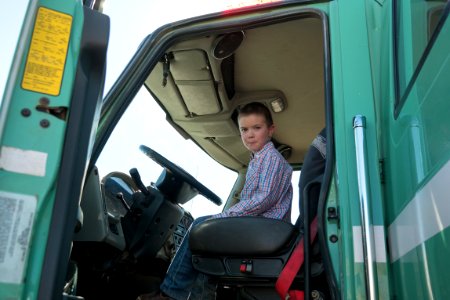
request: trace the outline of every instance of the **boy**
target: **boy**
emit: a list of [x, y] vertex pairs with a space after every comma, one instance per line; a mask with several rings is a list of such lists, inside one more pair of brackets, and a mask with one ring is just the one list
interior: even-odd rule
[[[276, 149], [271, 141], [275, 128], [269, 109], [261, 103], [253, 102], [244, 106], [239, 110], [238, 119], [239, 128], [244, 146], [251, 151], [252, 157], [247, 171], [245, 184], [241, 192], [241, 198], [239, 202], [222, 213], [212, 216], [199, 217], [193, 222], [192, 227], [209, 218], [219, 218], [241, 216], [260, 216], [290, 221], [290, 214], [292, 198], [292, 187], [291, 182], [292, 168]], [[187, 299], [199, 274], [193, 267], [191, 260], [192, 255], [188, 243], [189, 239], [187, 234], [171, 264], [164, 280], [160, 287], [161, 292], [153, 296], [144, 294], [137, 299], [141, 300], [176, 299], [176, 300]], [[190, 298], [203, 299], [198, 295], [194, 295], [194, 289]], [[196, 294], [202, 293], [203, 288], [195, 289]]]

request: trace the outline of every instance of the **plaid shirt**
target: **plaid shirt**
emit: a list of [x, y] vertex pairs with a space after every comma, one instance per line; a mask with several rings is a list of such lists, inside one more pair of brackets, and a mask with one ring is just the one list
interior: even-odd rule
[[231, 217], [238, 216], [260, 216], [277, 219], [281, 219], [289, 222], [293, 192], [291, 182], [292, 172], [292, 168], [282, 156], [275, 148], [272, 142], [268, 142], [262, 149], [254, 154], [247, 171], [245, 184], [241, 193], [240, 202], [221, 213], [213, 216], [213, 218]]

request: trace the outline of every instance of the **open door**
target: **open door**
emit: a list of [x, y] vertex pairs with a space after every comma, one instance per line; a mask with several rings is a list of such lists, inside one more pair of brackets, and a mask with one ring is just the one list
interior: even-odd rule
[[63, 288], [73, 233], [82, 219], [79, 209], [79, 200], [96, 129], [102, 100], [106, 62], [106, 55], [109, 33], [109, 18], [83, 5], [81, 1], [30, 1], [3, 98], [0, 115], [0, 299], [60, 299], [63, 295]]

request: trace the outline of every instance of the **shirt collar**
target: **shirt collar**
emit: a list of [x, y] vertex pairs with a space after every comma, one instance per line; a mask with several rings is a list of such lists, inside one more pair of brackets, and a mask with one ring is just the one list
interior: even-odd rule
[[263, 155], [267, 152], [270, 150], [268, 149], [274, 148], [272, 141], [268, 141], [263, 147], [262, 149], [256, 152], [251, 154], [251, 158], [258, 158]]

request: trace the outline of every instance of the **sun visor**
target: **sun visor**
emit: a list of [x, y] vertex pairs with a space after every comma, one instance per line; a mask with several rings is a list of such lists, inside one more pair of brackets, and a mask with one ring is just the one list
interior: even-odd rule
[[178, 51], [172, 52], [173, 57], [170, 63], [170, 73], [191, 116], [205, 115], [218, 113], [221, 111], [221, 107], [212, 74], [207, 54], [201, 50], [190, 50], [186, 51]]

